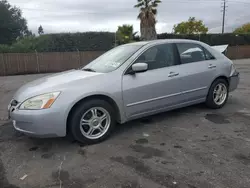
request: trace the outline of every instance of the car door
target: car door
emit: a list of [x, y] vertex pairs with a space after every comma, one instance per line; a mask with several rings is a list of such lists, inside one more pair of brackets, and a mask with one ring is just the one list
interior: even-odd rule
[[216, 70], [216, 61], [212, 54], [208, 52], [205, 48], [198, 44], [194, 43], [176, 43], [177, 47], [180, 57], [181, 63], [179, 71], [180, 76], [182, 80], [181, 89], [182, 87], [182, 103], [191, 102], [195, 102], [195, 101], [199, 102], [204, 101], [206, 97], [210, 86], [213, 81]]
[[138, 59], [133, 63], [139, 63], [144, 62], [148, 64], [148, 70], [145, 72], [133, 74], [127, 73], [130, 71], [132, 64], [128, 69], [128, 70], [124, 75], [122, 81], [123, 98], [125, 111], [128, 118], [134, 118], [132, 117], [142, 116], [146, 114], [152, 114], [157, 112], [169, 106], [178, 104], [180, 100], [178, 95], [181, 91], [181, 88], [179, 86], [181, 82], [179, 75], [177, 71], [179, 62], [177, 56], [178, 58], [178, 53], [176, 48], [174, 44], [167, 43], [154, 46], [150, 48], [140, 55]]

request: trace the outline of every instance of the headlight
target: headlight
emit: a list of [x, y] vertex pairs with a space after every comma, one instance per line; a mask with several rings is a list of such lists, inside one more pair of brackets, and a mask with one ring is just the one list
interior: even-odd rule
[[27, 109], [28, 110], [34, 110], [45, 109], [50, 108], [59, 95], [61, 93], [59, 92], [52, 92], [54, 93], [49, 93], [33, 97], [23, 102], [19, 108], [19, 109], [23, 110]]

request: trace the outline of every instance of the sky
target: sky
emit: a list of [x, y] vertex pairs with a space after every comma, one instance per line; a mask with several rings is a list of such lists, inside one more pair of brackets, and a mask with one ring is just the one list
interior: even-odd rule
[[[112, 32], [116, 31], [119, 25], [128, 24], [133, 25], [135, 31], [140, 31], [140, 23], [137, 17], [139, 10], [133, 7], [137, 0], [52, 0], [9, 0], [10, 5], [15, 5], [21, 9], [23, 13], [23, 17], [27, 19], [29, 28], [35, 33], [37, 33], [37, 28], [41, 25], [43, 26], [45, 33], [72, 32], [99, 31], [108, 31]], [[203, 20], [208, 27], [210, 33], [217, 33], [221, 32], [222, 18], [222, 0], [162, 0], [162, 2], [159, 6], [158, 11], [156, 28], [158, 33], [172, 32], [172, 29], [174, 25], [186, 20], [191, 16]], [[227, 0], [226, 22], [225, 23], [226, 27], [225, 31], [230, 32], [234, 29], [250, 20], [250, 0]]]

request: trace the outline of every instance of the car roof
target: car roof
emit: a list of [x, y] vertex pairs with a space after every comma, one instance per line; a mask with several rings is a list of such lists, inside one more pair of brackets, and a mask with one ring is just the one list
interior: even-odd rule
[[186, 39], [159, 39], [157, 40], [145, 41], [130, 43], [128, 44], [133, 45], [143, 45], [141, 46], [148, 45], [152, 45], [164, 43], [176, 43], [183, 42], [196, 43], [200, 43], [199, 41]]

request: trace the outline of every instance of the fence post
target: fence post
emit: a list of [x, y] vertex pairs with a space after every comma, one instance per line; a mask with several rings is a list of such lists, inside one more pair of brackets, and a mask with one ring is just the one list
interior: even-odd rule
[[76, 48], [78, 53], [79, 66], [80, 69], [81, 66], [81, 55], [78, 49], [79, 48]]
[[24, 61], [24, 72], [27, 73], [27, 70], [26, 59]]
[[241, 59], [242, 58], [242, 54], [241, 56], [239, 45], [236, 46], [237, 50], [237, 59]]
[[37, 69], [38, 73], [40, 73], [39, 60], [37, 50], [35, 50], [36, 55], [36, 59], [37, 63], [36, 61], [37, 65]]
[[19, 64], [20, 60], [19, 53], [17, 53], [17, 60], [18, 58], [17, 65], [17, 71], [19, 74], [20, 70], [20, 65]]
[[2, 52], [1, 57], [2, 55], [3, 68], [3, 75], [6, 76], [7, 76], [5, 63], [4, 58], [4, 54]]

